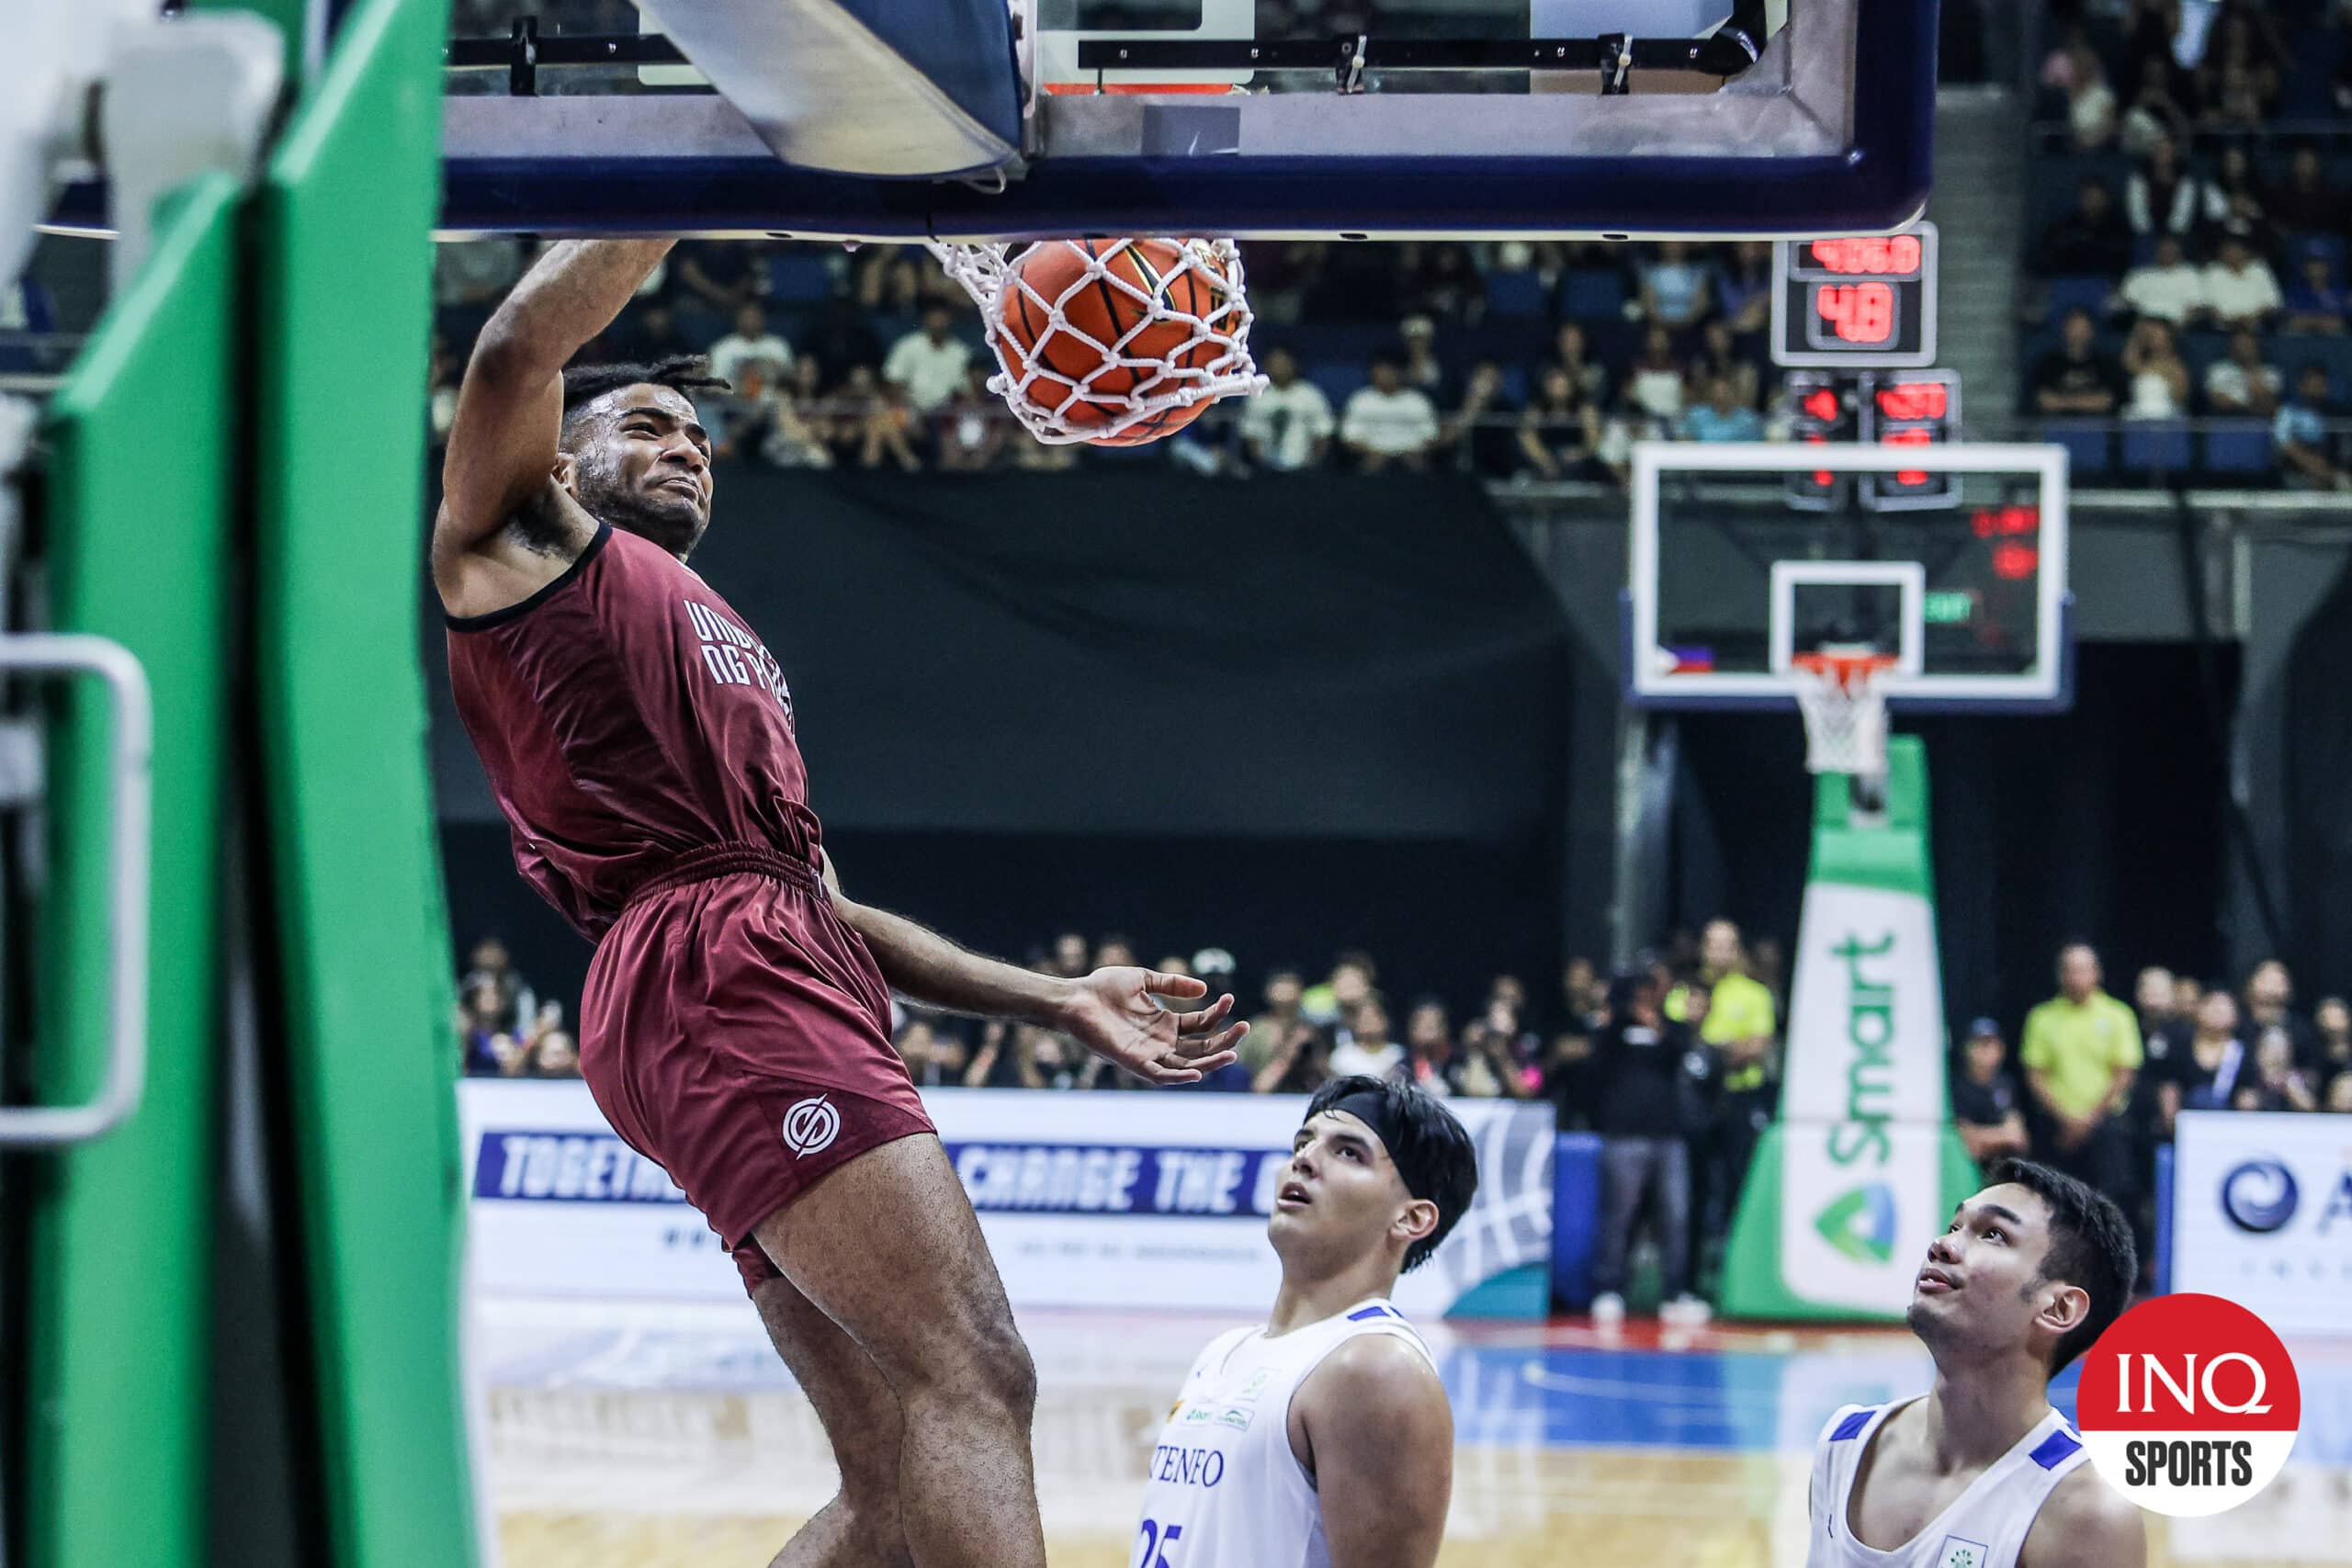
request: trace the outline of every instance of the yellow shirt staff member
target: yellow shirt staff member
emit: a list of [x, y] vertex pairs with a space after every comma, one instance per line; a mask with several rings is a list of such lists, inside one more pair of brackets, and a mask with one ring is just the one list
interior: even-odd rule
[[2109, 1195], [2122, 1196], [2132, 1190], [2133, 1173], [2120, 1113], [2128, 1103], [2143, 1055], [2137, 1018], [2130, 1006], [2102, 991], [2100, 958], [2088, 944], [2074, 943], [2062, 950], [2056, 972], [2061, 994], [2035, 1007], [2028, 1016], [2018, 1052], [2032, 1099], [2048, 1122], [2049, 1159]]
[[[1702, 980], [1710, 996], [1697, 1028], [1701, 1040], [1721, 1051], [1724, 1064], [1724, 1089], [1728, 1094], [1761, 1089], [1769, 1077], [1771, 1049], [1778, 1024], [1776, 1002], [1770, 989], [1745, 972], [1745, 956], [1739, 929], [1728, 919], [1716, 919], [1704, 928], [1702, 948]], [[1677, 987], [1668, 998], [1664, 1011], [1675, 1021], [1688, 1021], [1692, 999], [1690, 987]]]

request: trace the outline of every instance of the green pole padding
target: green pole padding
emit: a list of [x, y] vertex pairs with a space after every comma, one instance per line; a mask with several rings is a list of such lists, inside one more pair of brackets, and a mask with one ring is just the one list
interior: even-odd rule
[[1947, 1112], [1945, 1027], [1937, 946], [1924, 747], [1916, 737], [1890, 737], [1885, 810], [1878, 818], [1855, 817], [1849, 777], [1826, 773], [1816, 782], [1811, 864], [1799, 931], [1779, 1117], [1761, 1140], [1744, 1184], [1726, 1251], [1719, 1306], [1730, 1317], [1885, 1320], [1902, 1314], [1927, 1245], [1973, 1181], [1973, 1169]]
[[[210, 1208], [217, 1048], [217, 868], [231, 522], [238, 451], [238, 186], [217, 175], [200, 179], [163, 206], [153, 254], [111, 308], [47, 410], [49, 558], [55, 626], [115, 638], [141, 660], [151, 683], [154, 714], [146, 1084], [137, 1112], [95, 1143], [41, 1156], [32, 1166], [26, 1521], [28, 1568], [197, 1568], [201, 1560]], [[109, 716], [102, 692], [61, 686], [50, 780], [51, 878], [41, 901], [38, 1055], [47, 1102], [85, 1100], [100, 1078], [107, 1051]]]
[[447, 942], [426, 771], [424, 696], [416, 651], [432, 251], [428, 232], [438, 203], [440, 72], [447, 0], [365, 0], [346, 19], [321, 76], [310, 85], [266, 171], [256, 209], [254, 502], [258, 564], [258, 670], [288, 1083], [291, 1091], [324, 1498], [336, 1568], [451, 1568], [473, 1560], [474, 1535], [458, 1363], [459, 1195]]

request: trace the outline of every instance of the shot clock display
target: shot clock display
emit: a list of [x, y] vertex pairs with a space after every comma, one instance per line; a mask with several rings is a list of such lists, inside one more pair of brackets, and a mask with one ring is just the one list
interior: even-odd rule
[[1876, 368], [1917, 367], [1932, 364], [1936, 352], [1936, 228], [1925, 220], [1897, 234], [1879, 236], [1835, 236], [1775, 243], [1771, 356], [1781, 367]]
[[[1860, 439], [1866, 444], [1926, 446], [1949, 441], [1959, 425], [1961, 384], [1957, 371], [1930, 369], [1868, 371], [1859, 378]], [[1868, 475], [1864, 504], [1883, 511], [1951, 507], [1959, 504], [1958, 476], [1948, 471], [1901, 469]]]

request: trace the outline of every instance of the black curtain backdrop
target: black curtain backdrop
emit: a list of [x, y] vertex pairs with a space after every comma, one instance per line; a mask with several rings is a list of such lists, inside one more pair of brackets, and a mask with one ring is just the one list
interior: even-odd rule
[[2352, 987], [2352, 575], [2339, 578], [2325, 601], [2305, 620], [2294, 640], [2292, 662], [2285, 678], [2286, 882], [2282, 898], [2290, 961], [2301, 1003]]
[[[1476, 483], [1450, 477], [1265, 480], [1244, 486], [1114, 473], [1046, 478], [780, 474], [731, 468], [721, 474], [717, 522], [694, 565], [775, 650], [791, 681], [817, 807], [848, 891], [1015, 958], [1063, 928], [1128, 934], [1146, 960], [1215, 943], [1237, 953], [1245, 986], [1277, 962], [1320, 966], [1345, 945], [1374, 951], [1391, 993], [1435, 989], [1468, 1004], [1501, 969], [1525, 975], [1540, 997], [1557, 957], [1569, 669], [1568, 631], [1555, 598]], [[435, 744], [455, 940], [499, 931], [536, 983], [572, 998], [589, 952], [514, 878], [503, 828], [449, 703], [437, 615], [425, 639], [436, 705]]]
[[[1928, 756], [1934, 872], [1948, 1021], [1957, 1031], [1977, 1013], [1996, 1016], [2015, 1042], [2026, 1010], [2053, 993], [2055, 951], [2071, 940], [2090, 940], [2104, 957], [2109, 988], [2127, 998], [2137, 968], [2154, 963], [2204, 977], [2217, 974], [2224, 953], [2216, 919], [2224, 880], [2226, 753], [2201, 716], [2196, 649], [2180, 644], [2080, 644], [2075, 704], [2069, 713], [2051, 716], [1895, 718], [1896, 731], [1922, 736]], [[1676, 921], [1692, 927], [1719, 913], [1792, 951], [1809, 852], [1811, 780], [1804, 769], [1804, 728], [1794, 715], [1701, 714], [1680, 719], [1685, 773], [1677, 795], [1671, 897]], [[2220, 649], [2223, 691], [2236, 690], [2236, 649]]]

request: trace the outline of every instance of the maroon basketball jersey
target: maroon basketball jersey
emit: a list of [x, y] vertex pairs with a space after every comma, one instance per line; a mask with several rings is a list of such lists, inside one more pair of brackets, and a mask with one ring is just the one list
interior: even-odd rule
[[610, 927], [633, 892], [683, 854], [726, 843], [759, 845], [816, 866], [821, 829], [807, 804], [806, 773], [795, 737], [791, 698], [779, 664], [719, 596], [676, 558], [639, 536], [604, 525], [570, 570], [524, 602], [482, 617], [447, 617], [450, 671], [457, 705], [511, 829], [518, 870], [592, 942]]

